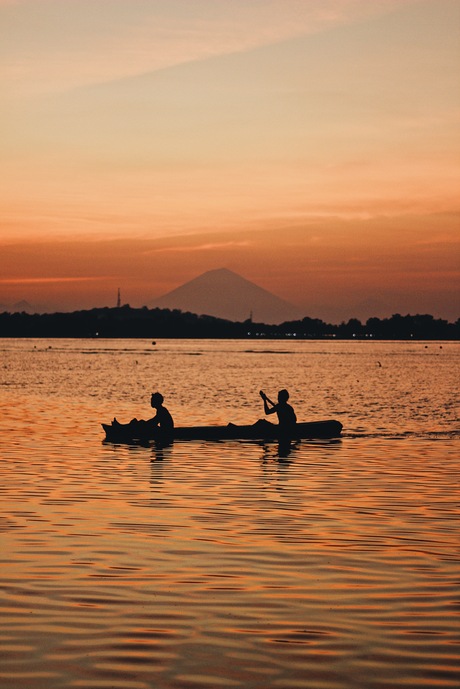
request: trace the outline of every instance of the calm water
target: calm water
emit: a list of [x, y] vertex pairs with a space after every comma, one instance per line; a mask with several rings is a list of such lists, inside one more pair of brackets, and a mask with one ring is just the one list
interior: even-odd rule
[[[0, 340], [0, 562], [0, 688], [5, 689], [234, 689], [362, 689], [458, 687], [460, 682], [460, 466], [459, 397], [460, 343], [158, 341], [120, 340]], [[276, 443], [240, 442], [181, 442], [165, 450], [104, 444], [100, 422], [150, 416], [150, 391], [161, 389], [177, 424], [250, 423], [263, 415], [259, 388], [274, 396], [279, 388], [288, 386], [299, 420], [338, 418], [345, 427], [341, 440], [300, 442], [286, 459], [278, 457]]]

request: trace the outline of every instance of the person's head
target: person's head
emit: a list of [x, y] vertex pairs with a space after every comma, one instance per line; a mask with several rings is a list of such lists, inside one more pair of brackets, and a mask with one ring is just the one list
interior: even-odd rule
[[289, 398], [289, 394], [287, 390], [285, 389], [283, 389], [278, 392], [278, 402], [281, 403], [285, 403], [287, 402]]
[[151, 398], [151, 405], [153, 408], [157, 408], [161, 406], [164, 400], [163, 396], [158, 392], [153, 392]]

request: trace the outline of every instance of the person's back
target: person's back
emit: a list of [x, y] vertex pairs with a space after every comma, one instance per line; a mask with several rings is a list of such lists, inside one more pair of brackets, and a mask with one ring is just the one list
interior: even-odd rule
[[275, 407], [278, 418], [279, 425], [283, 429], [289, 429], [294, 427], [297, 420], [296, 415], [292, 406], [286, 402], [279, 402]]
[[163, 432], [168, 433], [173, 431], [174, 427], [174, 422], [172, 417], [168, 409], [162, 405], [157, 406], [157, 412], [155, 416], [151, 421], [155, 425]]

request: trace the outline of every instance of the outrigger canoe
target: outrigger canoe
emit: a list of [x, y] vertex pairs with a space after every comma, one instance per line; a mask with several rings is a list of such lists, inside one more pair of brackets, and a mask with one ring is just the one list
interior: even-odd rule
[[[247, 439], [258, 440], [280, 440], [280, 430], [278, 426], [264, 420], [251, 425], [241, 425], [229, 424], [225, 426], [209, 426], [175, 427], [173, 433], [173, 440], [243, 440]], [[340, 436], [343, 424], [335, 420], [326, 420], [310, 422], [297, 423], [294, 431], [291, 435], [290, 440], [303, 439], [328, 439]], [[157, 430], [138, 432], [128, 425], [118, 424], [101, 424], [106, 434], [106, 441], [117, 443], [144, 442], [162, 439]]]

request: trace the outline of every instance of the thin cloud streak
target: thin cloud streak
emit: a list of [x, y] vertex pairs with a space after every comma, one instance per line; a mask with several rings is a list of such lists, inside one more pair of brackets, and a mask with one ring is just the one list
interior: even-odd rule
[[[422, 0], [378, 0], [371, 3], [366, 0], [291, 0], [271, 0], [258, 4], [231, 0], [195, 0], [191, 13], [189, 0], [183, 3], [184, 16], [181, 16], [180, 2], [170, 9], [157, 0], [149, 3], [132, 1], [118, 4], [117, 12], [108, 2], [81, 0], [74, 2], [55, 0], [42, 7], [38, 31], [36, 26], [35, 0], [24, 0], [20, 2], [0, 2], [0, 7], [7, 11], [4, 34], [9, 48], [3, 62], [3, 78], [14, 94], [67, 90], [87, 85], [113, 81], [225, 54], [243, 52], [298, 37], [329, 30], [334, 27], [392, 11], [397, 6], [416, 3]], [[84, 30], [84, 39], [75, 39], [75, 26]], [[27, 51], [21, 51], [21, 42], [31, 45]]]
[[114, 277], [109, 276], [86, 276], [84, 277], [50, 277], [28, 278], [0, 278], [0, 284], [7, 285], [47, 284], [62, 283], [70, 283], [74, 282], [78, 283], [83, 282], [105, 281]]
[[226, 242], [206, 243], [195, 245], [170, 246], [153, 249], [144, 253], [144, 255], [166, 253], [186, 253], [193, 252], [212, 251], [216, 249], [230, 249], [242, 247], [249, 247], [254, 243], [247, 240], [237, 242], [235, 241]]

